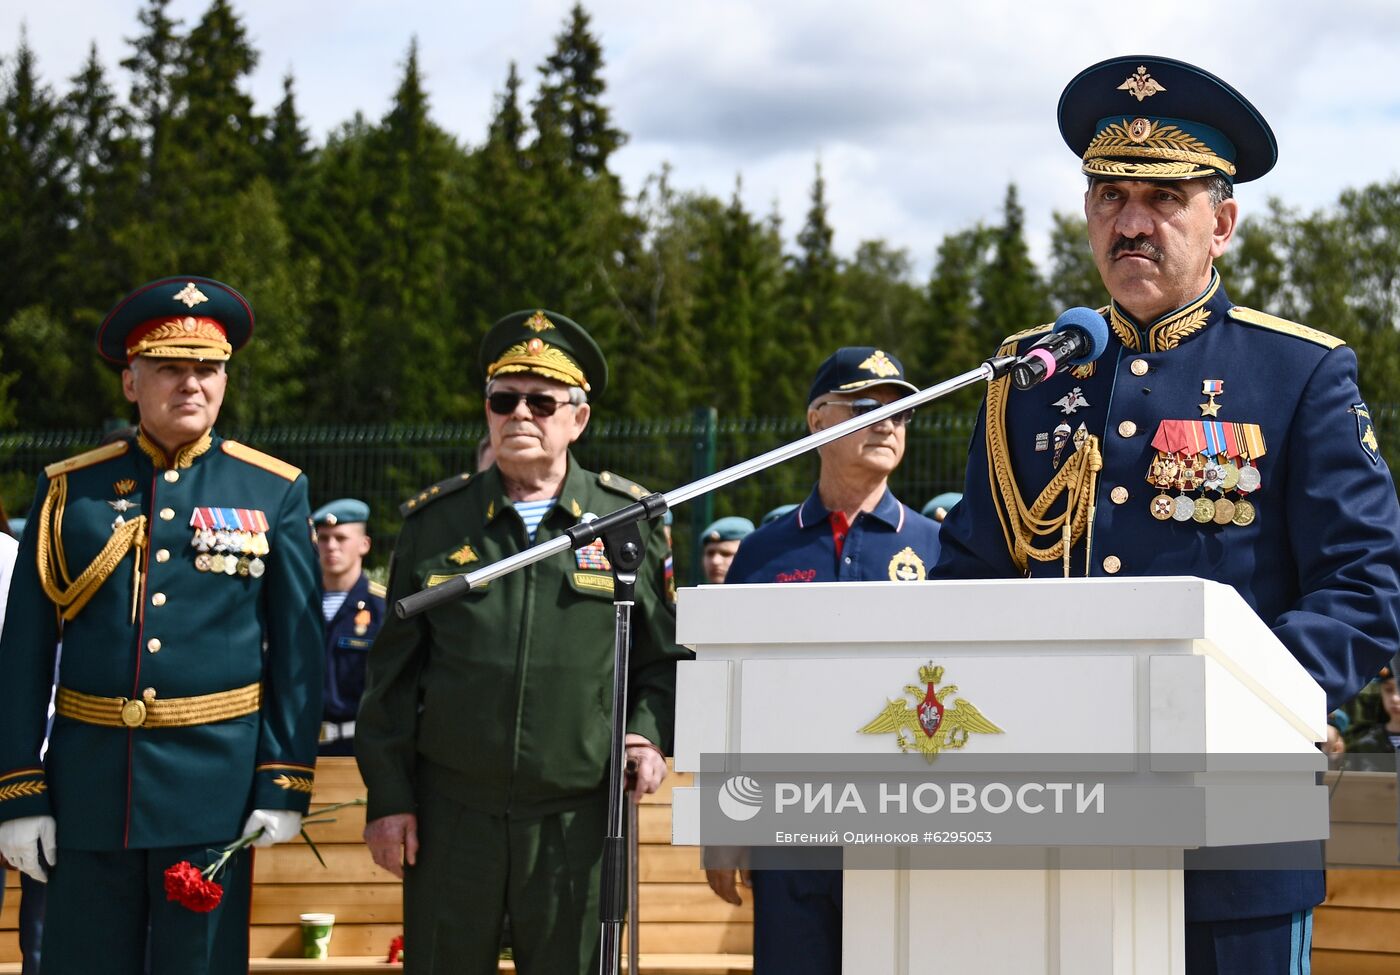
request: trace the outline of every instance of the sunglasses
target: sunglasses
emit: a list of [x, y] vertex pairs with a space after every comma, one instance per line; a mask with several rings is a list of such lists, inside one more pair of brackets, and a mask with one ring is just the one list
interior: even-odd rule
[[[836, 406], [848, 408], [851, 412], [852, 417], [857, 417], [889, 405], [872, 398], [864, 398], [851, 401], [835, 400], [819, 403], [816, 407]], [[910, 408], [887, 418], [897, 426], [907, 425], [912, 419], [916, 410]]]
[[493, 413], [504, 416], [512, 414], [523, 398], [533, 418], [553, 416], [560, 406], [569, 405], [569, 400], [558, 400], [547, 394], [541, 393], [527, 393], [508, 391], [498, 391], [487, 395], [488, 407]]

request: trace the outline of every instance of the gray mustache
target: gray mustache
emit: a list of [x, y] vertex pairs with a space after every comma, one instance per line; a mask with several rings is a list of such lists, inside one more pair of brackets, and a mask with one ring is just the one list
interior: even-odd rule
[[1116, 257], [1126, 253], [1139, 254], [1159, 262], [1163, 256], [1162, 251], [1145, 238], [1129, 238], [1121, 237], [1114, 243], [1110, 251], [1110, 257]]

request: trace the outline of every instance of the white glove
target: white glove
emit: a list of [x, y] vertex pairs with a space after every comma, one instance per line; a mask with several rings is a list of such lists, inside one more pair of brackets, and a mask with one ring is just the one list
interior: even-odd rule
[[41, 882], [47, 882], [47, 872], [39, 856], [40, 847], [49, 866], [56, 866], [56, 822], [53, 816], [42, 815], [16, 818], [0, 824], [0, 853], [10, 865]]
[[252, 812], [244, 826], [243, 836], [248, 836], [262, 830], [261, 834], [251, 844], [256, 847], [265, 847], [295, 838], [300, 833], [302, 814], [296, 811], [259, 809]]

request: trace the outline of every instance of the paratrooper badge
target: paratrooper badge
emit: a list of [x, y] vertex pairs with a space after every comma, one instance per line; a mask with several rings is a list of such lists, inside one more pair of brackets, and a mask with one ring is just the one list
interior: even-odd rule
[[1050, 405], [1060, 408], [1065, 415], [1070, 415], [1074, 413], [1081, 407], [1090, 407], [1089, 403], [1082, 393], [1081, 387], [1074, 387], [1071, 391]]
[[913, 708], [903, 699], [890, 700], [877, 717], [859, 731], [863, 734], [894, 734], [902, 752], [918, 751], [930, 762], [944, 749], [961, 749], [968, 743], [971, 733], [1000, 734], [1005, 733], [964, 698], [958, 698], [950, 708], [944, 702], [959, 689], [956, 685], [947, 685], [936, 691], [935, 686], [943, 676], [944, 668], [930, 663], [919, 668], [919, 679], [927, 688], [914, 684], [905, 686], [904, 692], [918, 702]]
[[358, 601], [357, 611], [353, 619], [354, 632], [356, 636], [365, 636], [372, 621], [372, 614], [363, 601]]
[[907, 546], [891, 558], [888, 568], [888, 574], [891, 581], [923, 581], [926, 577], [926, 567], [919, 556], [912, 547]]

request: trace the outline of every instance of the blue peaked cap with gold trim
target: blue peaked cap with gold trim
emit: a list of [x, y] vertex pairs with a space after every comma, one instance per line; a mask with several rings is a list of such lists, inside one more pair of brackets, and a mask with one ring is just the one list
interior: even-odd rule
[[1064, 89], [1058, 105], [1059, 128], [1066, 143], [1081, 159], [1084, 174], [1104, 179], [1183, 180], [1218, 174], [1235, 183], [1256, 179], [1267, 173], [1277, 160], [1277, 143], [1271, 128], [1255, 107], [1232, 86], [1201, 68], [1177, 60], [1147, 55], [1110, 58], [1081, 71]]
[[884, 351], [873, 347], [844, 347], [837, 350], [819, 366], [808, 396], [809, 405], [827, 393], [850, 393], [877, 386], [888, 385], [899, 387], [911, 393], [919, 391], [917, 387], [906, 381], [903, 366], [899, 359]]

